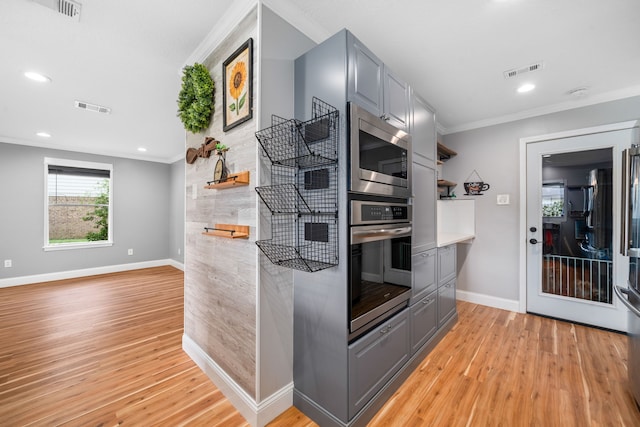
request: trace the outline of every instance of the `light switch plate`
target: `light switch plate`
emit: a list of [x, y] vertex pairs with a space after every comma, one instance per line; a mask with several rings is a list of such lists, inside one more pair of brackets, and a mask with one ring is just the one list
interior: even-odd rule
[[509, 194], [498, 194], [497, 197], [497, 205], [509, 205], [510, 203], [510, 199]]

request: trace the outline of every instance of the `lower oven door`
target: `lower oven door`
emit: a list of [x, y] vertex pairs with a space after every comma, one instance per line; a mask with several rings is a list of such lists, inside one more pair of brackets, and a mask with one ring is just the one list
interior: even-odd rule
[[411, 223], [406, 223], [371, 226], [363, 226], [351, 227], [350, 292], [351, 310], [349, 327], [352, 338], [361, 334], [376, 324], [405, 307], [410, 297], [411, 281]]

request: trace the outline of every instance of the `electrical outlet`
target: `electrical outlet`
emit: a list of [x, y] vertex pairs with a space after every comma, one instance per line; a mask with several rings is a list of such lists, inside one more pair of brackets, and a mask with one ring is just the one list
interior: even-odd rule
[[4, 260], [4, 267], [7, 268], [11, 268], [12, 266], [12, 260], [10, 259], [6, 259], [8, 260]]
[[181, 255], [181, 248], [178, 248], [177, 251], [178, 255]]
[[133, 249], [128, 249], [128, 254], [129, 256], [133, 255]]
[[510, 199], [509, 194], [498, 194], [497, 197], [497, 205], [509, 205], [510, 203]]

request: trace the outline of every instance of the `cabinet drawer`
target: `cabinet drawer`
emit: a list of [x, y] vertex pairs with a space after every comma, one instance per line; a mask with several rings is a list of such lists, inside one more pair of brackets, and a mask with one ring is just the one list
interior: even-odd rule
[[411, 353], [412, 355], [429, 340], [437, 330], [438, 321], [437, 320], [437, 294], [435, 291], [428, 295], [411, 307]]
[[456, 281], [454, 279], [440, 287], [437, 292], [438, 294], [437, 308], [438, 314], [438, 326], [441, 327], [456, 310]]
[[435, 249], [430, 250], [419, 253], [412, 256], [412, 296], [411, 304], [417, 301], [436, 289], [437, 285], [436, 278], [436, 268], [437, 250]]
[[447, 282], [456, 276], [456, 244], [445, 246], [445, 247], [438, 248], [438, 286], [440, 286]]
[[409, 327], [409, 310], [405, 310], [380, 325], [359, 340], [349, 346], [349, 415], [350, 419], [362, 409], [366, 404], [408, 360], [410, 347], [409, 336], [410, 332]]

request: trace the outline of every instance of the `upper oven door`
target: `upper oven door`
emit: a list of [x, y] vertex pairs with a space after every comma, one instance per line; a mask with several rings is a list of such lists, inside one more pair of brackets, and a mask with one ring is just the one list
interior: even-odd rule
[[355, 104], [350, 102], [350, 135], [351, 175], [351, 191], [358, 192], [393, 196], [407, 198], [411, 196], [411, 188], [410, 184], [412, 159], [411, 136], [405, 132], [394, 127]]

